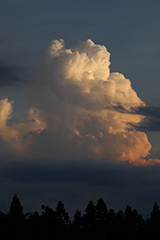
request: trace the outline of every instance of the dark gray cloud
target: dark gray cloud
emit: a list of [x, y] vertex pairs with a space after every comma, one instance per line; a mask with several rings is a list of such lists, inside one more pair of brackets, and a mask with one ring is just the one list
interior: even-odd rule
[[55, 163], [46, 164], [44, 163], [29, 163], [25, 162], [21, 163], [10, 162], [1, 167], [0, 171], [1, 173], [1, 179], [7, 179], [16, 182], [21, 182], [29, 184], [39, 184], [63, 182], [68, 183], [73, 183], [104, 187], [119, 188], [125, 188], [132, 187], [137, 184], [145, 185], [157, 183], [160, 183], [160, 179], [159, 174], [160, 166], [144, 167], [134, 167], [127, 164], [119, 164], [99, 163], [89, 160], [83, 161], [81, 162]]
[[14, 162], [10, 162], [0, 167], [1, 179], [5, 178], [16, 182], [22, 182], [30, 184], [41, 184], [49, 182], [58, 183], [56, 182], [75, 183], [96, 186], [105, 186], [113, 188], [125, 188], [139, 183], [143, 185], [148, 184], [160, 183], [160, 179], [159, 174], [160, 166], [144, 167], [134, 167], [128, 164], [115, 164], [99, 162], [100, 163], [90, 160], [82, 161], [62, 163], [55, 162], [51, 163], [40, 163], [38, 164], [33, 162], [29, 163], [25, 162], [18, 163]]
[[123, 167], [121, 170], [116, 165], [104, 164], [100, 164], [90, 161], [86, 161], [86, 163], [82, 162], [59, 163], [45, 164], [38, 164], [30, 163], [32, 164], [24, 163], [9, 163], [5, 165], [5, 166], [1, 168], [1, 175], [13, 181], [29, 183], [33, 183], [40, 184], [48, 182], [63, 182], [85, 184], [90, 185], [118, 187], [129, 185], [126, 181], [126, 177], [131, 177], [129, 167], [127, 172]]
[[12, 85], [12, 86], [16, 84], [22, 83], [25, 79], [24, 74], [24, 69], [18, 66], [11, 64], [8, 63], [2, 60], [0, 60], [0, 86], [8, 86]]

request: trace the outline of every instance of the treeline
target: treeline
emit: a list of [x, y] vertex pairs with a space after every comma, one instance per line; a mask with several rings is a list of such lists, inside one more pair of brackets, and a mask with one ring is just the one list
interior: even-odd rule
[[12, 239], [21, 240], [71, 240], [117, 240], [121, 239], [125, 240], [140, 239], [154, 239], [152, 240], [160, 239], [160, 211], [157, 203], [155, 203], [149, 218], [144, 220], [143, 218], [136, 209], [132, 209], [128, 204], [125, 210], [116, 212], [112, 209], [108, 210], [106, 204], [101, 197], [95, 206], [92, 201], [89, 202], [83, 215], [79, 210], [76, 211], [72, 220], [69, 217], [69, 215], [66, 210], [63, 203], [60, 200], [54, 210], [48, 206], [42, 205], [42, 213], [35, 212], [33, 213], [23, 213], [23, 208], [18, 197], [15, 194], [11, 202], [9, 212], [7, 213], [0, 212], [0, 239], [4, 239], [8, 240]]

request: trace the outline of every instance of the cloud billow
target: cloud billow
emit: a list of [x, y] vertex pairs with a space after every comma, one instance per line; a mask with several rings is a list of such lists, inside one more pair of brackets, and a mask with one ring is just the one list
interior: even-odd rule
[[26, 150], [30, 144], [33, 133], [39, 133], [42, 131], [46, 128], [46, 123], [41, 119], [40, 112], [38, 109], [34, 108], [30, 108], [28, 112], [28, 118], [23, 120], [23, 122], [17, 123], [8, 124], [8, 120], [10, 119], [13, 112], [12, 103], [14, 102], [8, 102], [10, 101], [6, 98], [7, 99], [0, 100], [0, 136], [3, 140], [4, 141], [8, 143], [8, 147], [13, 148], [17, 153], [26, 154]]
[[33, 108], [38, 107], [43, 119], [42, 123], [41, 134], [34, 134], [30, 150], [32, 157], [38, 155], [44, 158], [63, 160], [70, 159], [68, 160], [92, 159], [115, 162], [119, 161], [128, 162], [134, 165], [151, 165], [158, 162], [159, 164], [159, 159], [153, 159], [145, 160], [149, 153], [151, 147], [146, 134], [142, 131], [136, 129], [144, 120], [145, 114], [133, 111], [133, 109], [145, 108], [145, 103], [138, 97], [129, 80], [123, 74], [116, 72], [110, 72], [110, 55], [105, 46], [96, 44], [91, 40], [81, 41], [69, 48], [65, 48], [64, 40], [52, 40], [49, 46], [46, 54], [40, 63], [36, 63], [36, 71], [32, 66], [32, 76], [30, 81], [26, 82], [27, 92], [26, 98]]

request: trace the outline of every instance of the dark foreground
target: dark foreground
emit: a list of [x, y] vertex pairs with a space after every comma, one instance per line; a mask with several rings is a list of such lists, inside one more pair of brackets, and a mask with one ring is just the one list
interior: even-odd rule
[[0, 212], [0, 240], [3, 239], [9, 240], [14, 239], [19, 240], [42, 240], [81, 240], [115, 240], [150, 239], [155, 240], [160, 238], [160, 211], [156, 202], [154, 205], [149, 219], [144, 220], [140, 214], [129, 206], [127, 206], [124, 212], [120, 211], [116, 212], [112, 209], [108, 210], [106, 205], [101, 197], [95, 206], [90, 200], [83, 216], [79, 210], [76, 211], [73, 220], [71, 221], [68, 214], [65, 209], [63, 203], [59, 201], [55, 210], [46, 206], [42, 205], [42, 214], [34, 213], [23, 213], [23, 208], [17, 196], [15, 194], [11, 203], [9, 212], [7, 213]]

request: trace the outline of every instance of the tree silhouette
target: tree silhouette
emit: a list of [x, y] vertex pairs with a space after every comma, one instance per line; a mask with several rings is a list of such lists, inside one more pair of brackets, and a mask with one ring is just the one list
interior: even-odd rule
[[97, 203], [96, 208], [96, 218], [97, 224], [102, 225], [106, 224], [107, 220], [107, 215], [108, 213], [107, 206], [104, 202], [102, 198], [100, 198]]
[[160, 222], [160, 212], [159, 207], [156, 201], [153, 206], [153, 210], [152, 210], [150, 219], [152, 223], [152, 224], [156, 224]]
[[93, 228], [95, 226], [96, 222], [96, 209], [93, 203], [93, 201], [89, 201], [89, 202], [86, 209], [85, 208], [85, 213], [83, 217], [83, 220], [85, 227], [89, 228]]
[[81, 212], [78, 210], [77, 209], [74, 215], [72, 227], [72, 238], [75, 239], [79, 240], [82, 239], [83, 228], [83, 224]]
[[40, 238], [41, 237], [43, 239], [53, 238], [55, 233], [56, 216], [56, 215], [52, 208], [48, 207], [49, 206], [42, 205], [42, 214], [39, 219], [39, 226], [41, 234]]
[[11, 202], [9, 214], [11, 218], [15, 219], [13, 220], [18, 220], [18, 221], [23, 219], [24, 217], [23, 210], [23, 206], [21, 204], [19, 199], [15, 193]]
[[135, 209], [131, 210], [133, 209], [128, 205], [127, 204], [124, 214], [124, 225], [126, 230], [125, 231], [126, 240], [129, 236], [130, 239], [136, 239], [138, 235], [139, 235], [141, 231], [142, 233], [143, 223], [144, 223], [143, 220], [142, 216], [138, 214], [137, 210]]
[[96, 212], [96, 236], [97, 234], [96, 238], [104, 239], [105, 236], [107, 232], [107, 227], [108, 211], [107, 206], [104, 202], [102, 198], [100, 198], [97, 203], [96, 208], [95, 206]]
[[82, 219], [81, 212], [78, 210], [77, 209], [74, 215], [73, 223], [75, 227], [80, 228], [82, 228]]
[[147, 231], [146, 239], [159, 239], [160, 233], [160, 212], [159, 207], [156, 201], [153, 206], [153, 208], [150, 215], [150, 219], [147, 219], [146, 222], [146, 233]]
[[[23, 212], [23, 208], [22, 204], [21, 204], [19, 199], [15, 193], [14, 195], [11, 202], [9, 211], [7, 215], [6, 216], [6, 233], [7, 239], [18, 239], [22, 238], [23, 235], [25, 230], [25, 218]], [[10, 229], [10, 231], [7, 231], [7, 229]], [[25, 235], [23, 239], [25, 239], [26, 236]]]
[[160, 210], [156, 201], [148, 219], [144, 220], [137, 210], [128, 205], [126, 207], [124, 212], [120, 210], [116, 213], [113, 208], [108, 210], [106, 205], [102, 198], [98, 200], [96, 205], [93, 204], [93, 201], [89, 201], [84, 213], [83, 216], [79, 210], [75, 212], [73, 220], [71, 221], [62, 201], [58, 202], [55, 210], [42, 204], [42, 212], [39, 214], [38, 212], [23, 214], [23, 207], [17, 195], [15, 194], [12, 199], [8, 213], [4, 213], [0, 211], [0, 240], [6, 240], [11, 239], [22, 240], [52, 240], [50, 239], [59, 240], [118, 240], [122, 238], [124, 240], [143, 239], [148, 240], [152, 239], [155, 240], [159, 240], [160, 236]]
[[68, 213], [65, 208], [63, 203], [60, 200], [57, 205], [55, 213], [56, 215], [56, 226], [57, 236], [56, 234], [55, 239], [69, 239], [70, 237], [70, 221]]
[[56, 208], [56, 218], [59, 223], [59, 224], [63, 224], [66, 225], [70, 223], [69, 218], [69, 216], [65, 208], [64, 209], [64, 204], [60, 201], [59, 201]]
[[111, 209], [108, 211], [107, 220], [107, 236], [109, 236], [109, 238], [113, 237], [111, 236], [115, 234], [115, 225], [114, 225], [116, 214], [114, 210], [115, 209]]
[[86, 239], [95, 239], [96, 235], [95, 236], [96, 230], [96, 208], [94, 204], [93, 205], [93, 201], [89, 201], [89, 202], [86, 209], [85, 210], [85, 214], [83, 216], [83, 235], [84, 233], [83, 238]]
[[122, 236], [124, 236], [124, 230], [125, 232], [124, 225], [124, 216], [122, 211], [120, 211], [122, 210], [118, 211], [114, 219], [114, 233], [115, 239], [116, 239], [118, 240], [119, 238], [120, 235], [122, 239]]

